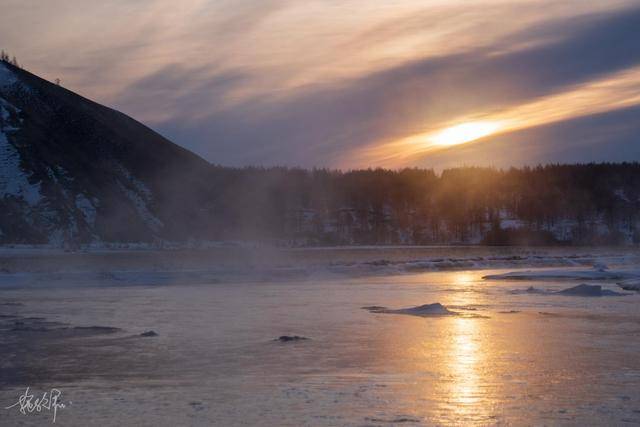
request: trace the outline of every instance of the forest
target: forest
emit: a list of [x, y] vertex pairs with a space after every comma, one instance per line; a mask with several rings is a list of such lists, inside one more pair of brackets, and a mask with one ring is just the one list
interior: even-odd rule
[[381, 169], [356, 170], [345, 172], [322, 169], [254, 168], [240, 169], [213, 167], [208, 205], [212, 238], [255, 238], [272, 239], [295, 245], [388, 244], [480, 244], [502, 245], [525, 244], [531, 245], [580, 244], [638, 244], [640, 240], [640, 163], [553, 165], [505, 169], [467, 167], [443, 170], [405, 169], [396, 171]]

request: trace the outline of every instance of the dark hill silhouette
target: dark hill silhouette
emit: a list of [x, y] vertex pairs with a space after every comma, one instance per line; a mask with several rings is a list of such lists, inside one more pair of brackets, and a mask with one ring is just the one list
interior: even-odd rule
[[[0, 218], [0, 230], [5, 241], [54, 241], [62, 239], [86, 241], [94, 238], [110, 240], [149, 240], [155, 237], [182, 238], [197, 230], [197, 216], [192, 208], [200, 203], [199, 184], [206, 181], [209, 163], [190, 152], [174, 144], [144, 125], [117, 111], [98, 104], [4, 61], [0, 65], [0, 96], [3, 113], [0, 124], [5, 140], [5, 157], [19, 153], [19, 167], [30, 184], [40, 191], [39, 203], [28, 204], [19, 192], [0, 198], [4, 214]], [[190, 230], [183, 227], [187, 218]]]

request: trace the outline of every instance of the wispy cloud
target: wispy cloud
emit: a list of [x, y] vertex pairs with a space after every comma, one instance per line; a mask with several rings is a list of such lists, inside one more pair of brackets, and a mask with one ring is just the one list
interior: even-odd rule
[[565, 91], [538, 98], [534, 100], [499, 111], [457, 117], [442, 127], [386, 143], [378, 143], [354, 153], [352, 161], [367, 165], [404, 166], [411, 165], [425, 156], [441, 150], [445, 150], [452, 146], [480, 139], [490, 143], [489, 135], [498, 135], [587, 116], [640, 106], [640, 67], [634, 67], [605, 77], [569, 88]]
[[[127, 112], [216, 163], [229, 164], [273, 164], [342, 166], [425, 164], [444, 157], [420, 143], [445, 129], [466, 122], [500, 122], [501, 138], [529, 129], [623, 108], [634, 112], [637, 68], [640, 61], [640, 2], [628, 0], [601, 2], [533, 0], [512, 1], [494, 0], [409, 0], [384, 4], [362, 0], [297, 2], [290, 0], [188, 0], [177, 2], [166, 0], [113, 1], [63, 0], [43, 4], [35, 0], [5, 0], [0, 18], [0, 38], [5, 48], [15, 51], [29, 68], [50, 78], [61, 77], [64, 85]], [[450, 159], [468, 149], [462, 146], [445, 150]], [[37, 29], [38, 37], [24, 37], [26, 27]], [[609, 127], [608, 141], [616, 138], [615, 127]], [[494, 138], [482, 140], [488, 151]], [[503, 162], [515, 161], [506, 150]]]

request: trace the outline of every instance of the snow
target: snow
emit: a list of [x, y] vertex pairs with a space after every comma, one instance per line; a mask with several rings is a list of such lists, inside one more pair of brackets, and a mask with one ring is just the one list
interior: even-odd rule
[[621, 200], [625, 202], [629, 202], [631, 201], [627, 196], [624, 190], [625, 189], [619, 188], [621, 189], [617, 189], [614, 191], [614, 195], [618, 197]]
[[610, 268], [604, 263], [600, 262], [596, 262], [593, 266], [597, 271], [604, 272], [608, 270]]
[[549, 292], [532, 286], [527, 287], [529, 288], [523, 289], [516, 289], [509, 292], [509, 293], [514, 295], [529, 294], [546, 294]]
[[12, 196], [23, 199], [29, 206], [35, 206], [41, 201], [40, 184], [30, 184], [27, 174], [24, 173], [20, 167], [20, 155], [16, 148], [9, 142], [3, 128], [0, 128], [0, 197]]
[[96, 214], [96, 207], [94, 206], [95, 200], [93, 204], [87, 197], [82, 194], [78, 194], [75, 199], [75, 205], [82, 213], [86, 223], [91, 226], [95, 226]]
[[600, 285], [596, 285], [580, 284], [580, 285], [562, 290], [556, 293], [563, 295], [572, 296], [594, 297], [609, 296], [621, 296], [626, 295], [620, 293], [604, 289], [604, 291]]
[[8, 125], [4, 122], [8, 120], [9, 120], [10, 116], [12, 112], [18, 112], [19, 110], [15, 107], [2, 98], [0, 98], [0, 124], [3, 128], [7, 126]]
[[601, 285], [595, 285], [581, 284], [576, 286], [564, 289], [559, 291], [538, 289], [532, 286], [525, 289], [518, 289], [508, 292], [513, 295], [561, 295], [568, 296], [591, 297], [614, 296], [622, 296], [631, 295], [612, 291], [607, 289], [603, 289]]
[[[14, 196], [22, 199], [31, 206], [37, 205], [41, 201], [40, 184], [30, 184], [27, 176], [20, 167], [20, 154], [16, 148], [10, 143], [7, 137], [8, 133], [18, 130], [15, 126], [17, 123], [9, 123], [11, 117], [21, 111], [4, 99], [0, 97], [0, 198], [8, 196]], [[0, 63], [0, 85], [8, 81], [4, 76], [2, 70], [9, 71]]]
[[0, 97], [0, 127], [6, 131], [13, 131], [18, 129], [10, 125], [8, 122], [12, 115], [18, 114], [21, 110], [4, 99]]
[[456, 315], [457, 313], [450, 311], [446, 307], [439, 303], [433, 303], [414, 307], [394, 310], [379, 306], [374, 306], [364, 307], [362, 308], [374, 313], [397, 314], [404, 314], [423, 317], [432, 316], [437, 316]]
[[133, 203], [136, 210], [138, 214], [146, 225], [153, 231], [157, 231], [161, 229], [163, 225], [161, 221], [150, 212], [144, 199], [135, 191], [127, 187], [119, 181], [118, 184], [119, 186], [128, 199]]
[[509, 218], [507, 219], [502, 219], [500, 223], [500, 227], [503, 229], [517, 229], [525, 227], [527, 225], [525, 221], [517, 219]]
[[14, 73], [9, 70], [1, 61], [0, 64], [0, 87], [5, 87], [10, 86], [18, 82], [18, 80]]
[[119, 172], [124, 175], [128, 183], [132, 185], [137, 193], [141, 194], [147, 201], [150, 201], [152, 197], [152, 193], [144, 183], [133, 176], [129, 170], [125, 167], [123, 165], [119, 164], [116, 169]]
[[[15, 126], [19, 123], [19, 120], [14, 120], [10, 123], [12, 116], [15, 116], [20, 110], [4, 99], [0, 97], [0, 198], [8, 196], [13, 196], [22, 199], [31, 206], [37, 205], [41, 201], [40, 184], [31, 184], [28, 179], [28, 175], [24, 173], [20, 167], [20, 155], [17, 149], [9, 142], [8, 135], [13, 132], [19, 129]], [[9, 71], [0, 63], [0, 85], [9, 81], [5, 76]], [[4, 75], [2, 70], [5, 70]]]
[[446, 307], [439, 303], [435, 303], [431, 304], [427, 304], [415, 307], [402, 309], [398, 310], [392, 310], [389, 312], [401, 314], [406, 314], [418, 316], [429, 316], [450, 315], [454, 315], [455, 313], [447, 309]]
[[634, 270], [628, 270], [624, 271], [620, 270], [616, 271], [609, 270], [605, 271], [593, 270], [568, 270], [564, 269], [560, 270], [519, 271], [500, 274], [496, 274], [484, 276], [483, 279], [490, 280], [621, 280], [640, 277], [640, 271]]
[[[589, 229], [595, 238], [609, 239], [614, 234], [628, 244], [633, 243], [633, 225], [620, 222], [615, 225], [610, 225], [604, 214], [596, 214], [582, 222], [578, 222], [575, 218], [569, 217], [559, 218], [536, 225], [516, 217], [515, 213], [501, 210], [499, 218], [501, 229], [513, 232], [519, 230], [525, 231], [529, 230], [549, 232], [558, 241], [573, 241], [585, 229]], [[336, 234], [340, 241], [354, 243], [354, 233], [358, 230], [370, 230], [373, 225], [370, 211], [364, 218], [356, 214], [356, 210], [346, 205], [336, 210], [335, 215], [325, 212], [302, 208], [291, 210], [288, 214], [288, 225], [291, 230], [298, 232], [313, 231], [322, 230], [327, 234]], [[414, 236], [421, 235], [435, 242], [443, 241], [468, 244], [480, 244], [485, 236], [492, 228], [494, 223], [485, 218], [485, 222], [478, 223], [470, 228], [464, 239], [460, 240], [455, 231], [447, 222], [442, 221], [437, 224], [440, 231], [437, 235], [424, 231], [416, 234], [413, 226], [400, 226], [393, 221], [393, 213], [388, 205], [383, 205], [383, 217], [387, 223], [386, 230], [393, 238], [387, 243], [398, 242], [405, 244], [415, 243]], [[615, 190], [615, 194], [621, 198], [621, 191]], [[634, 226], [640, 226], [640, 222]]]
[[156, 232], [160, 230], [164, 225], [149, 209], [147, 205], [152, 199], [152, 193], [144, 183], [136, 178], [124, 166], [120, 165], [117, 170], [126, 178], [126, 182], [118, 181], [118, 185], [125, 195], [133, 204], [138, 214], [146, 225], [153, 231]]
[[640, 291], [640, 278], [636, 278], [638, 279], [631, 279], [618, 282], [618, 286], [623, 289], [625, 290], [634, 291]]

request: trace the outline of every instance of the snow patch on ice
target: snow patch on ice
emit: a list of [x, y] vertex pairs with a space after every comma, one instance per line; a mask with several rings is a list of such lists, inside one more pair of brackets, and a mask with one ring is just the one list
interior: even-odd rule
[[606, 289], [602, 289], [602, 286], [596, 285], [581, 284], [574, 287], [568, 288], [557, 292], [557, 294], [572, 296], [594, 297], [609, 296], [621, 296], [626, 295]]
[[593, 264], [594, 269], [595, 269], [600, 272], [604, 272], [608, 270], [609, 268], [607, 265], [601, 262], [597, 262]]
[[631, 270], [627, 271], [613, 271], [609, 270], [605, 271], [593, 270], [548, 270], [534, 271], [529, 270], [525, 271], [520, 271], [483, 276], [484, 280], [622, 280], [632, 278], [640, 277], [640, 271]]
[[509, 293], [514, 295], [529, 294], [545, 294], [549, 293], [548, 291], [537, 288], [531, 286], [525, 289], [516, 289], [509, 291]]
[[632, 291], [640, 291], [640, 278], [636, 278], [638, 279], [631, 279], [618, 282], [618, 286], [623, 289], [625, 290]]
[[595, 285], [581, 284], [576, 286], [557, 291], [539, 289], [532, 286], [525, 289], [516, 289], [509, 292], [510, 294], [517, 295], [561, 295], [570, 296], [591, 297], [614, 296], [623, 296], [631, 294], [620, 293], [606, 289], [603, 289], [601, 285]]
[[448, 310], [446, 307], [439, 303], [433, 303], [431, 304], [427, 304], [415, 307], [394, 310], [392, 309], [387, 309], [386, 307], [376, 306], [362, 307], [365, 309], [373, 313], [398, 314], [404, 314], [422, 317], [435, 316], [442, 316], [455, 315], [458, 313]]

